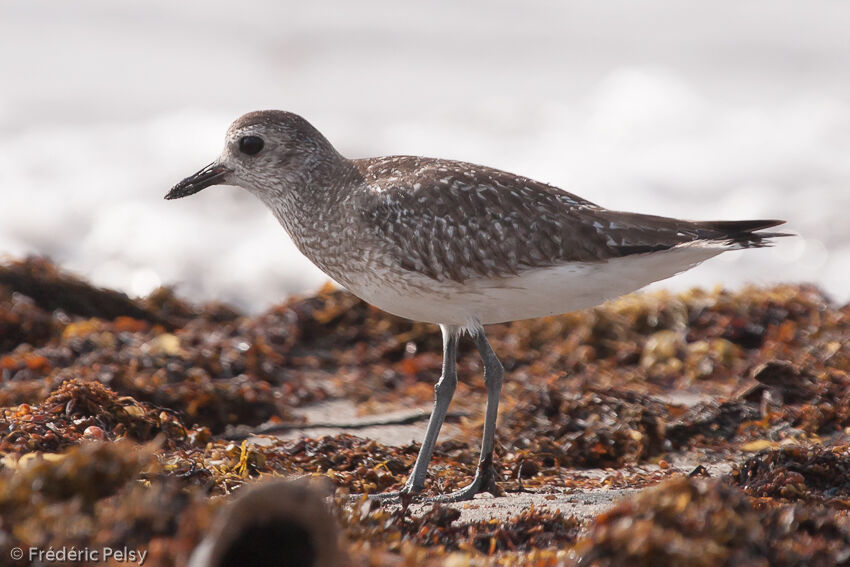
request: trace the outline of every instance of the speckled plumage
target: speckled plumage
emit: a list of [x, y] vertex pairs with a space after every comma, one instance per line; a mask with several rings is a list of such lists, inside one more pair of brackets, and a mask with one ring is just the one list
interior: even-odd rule
[[[515, 276], [528, 269], [556, 266], [572, 262], [598, 262], [628, 255], [653, 252], [700, 240], [724, 242], [733, 239], [732, 232], [716, 223], [703, 223], [607, 210], [575, 195], [543, 183], [495, 169], [462, 162], [407, 156], [395, 156], [354, 161], [363, 183], [373, 189], [372, 197], [361, 199], [364, 227], [377, 233], [380, 240], [389, 243], [399, 266], [435, 279], [462, 282], [470, 279]], [[758, 245], [764, 241], [761, 235], [747, 235], [747, 245]], [[774, 225], [773, 221], [756, 223], [758, 228]]]
[[[229, 170], [225, 181], [241, 185], [266, 202], [300, 250], [326, 273], [354, 293], [384, 309], [404, 317], [463, 327], [563, 312], [586, 307], [684, 270], [726, 249], [762, 246], [775, 234], [754, 232], [780, 223], [776, 221], [697, 222], [609, 210], [553, 186], [492, 168], [456, 161], [409, 156], [397, 156], [349, 160], [340, 155], [323, 135], [300, 116], [281, 111], [259, 111], [242, 116], [229, 128], [225, 150], [217, 163]], [[240, 154], [236, 144], [243, 136], [260, 136], [266, 144], [257, 157]], [[634, 262], [625, 258], [654, 256], [652, 260]], [[489, 308], [487, 304], [506, 301], [512, 305]]]
[[480, 462], [472, 485], [445, 498], [462, 501], [483, 490], [499, 493], [492, 461], [497, 410], [503, 371], [484, 334], [483, 324], [555, 314], [588, 307], [684, 270], [726, 250], [768, 245], [770, 238], [782, 234], [756, 232], [782, 223], [778, 220], [697, 222], [608, 210], [547, 184], [491, 168], [455, 161], [407, 156], [349, 160], [340, 155], [325, 137], [300, 116], [280, 111], [258, 111], [239, 118], [227, 132], [225, 148], [218, 160], [176, 185], [166, 198], [185, 197], [213, 184], [236, 184], [256, 194], [273, 212], [300, 250], [326, 273], [361, 298], [389, 312], [413, 319], [441, 324], [444, 342], [443, 374], [436, 387], [436, 402], [416, 464], [403, 492], [416, 493], [424, 487], [426, 468], [457, 382], [455, 363], [458, 337], [464, 330], [473, 335], [484, 365], [487, 400]]

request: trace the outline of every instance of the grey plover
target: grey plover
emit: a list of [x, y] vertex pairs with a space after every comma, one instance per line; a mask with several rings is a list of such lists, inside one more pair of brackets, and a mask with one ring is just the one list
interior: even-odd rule
[[457, 382], [455, 365], [458, 341], [465, 332], [471, 335], [482, 358], [487, 397], [479, 466], [471, 484], [443, 500], [463, 500], [483, 491], [498, 493], [492, 459], [498, 405], [504, 368], [486, 340], [483, 325], [557, 314], [589, 307], [681, 272], [727, 250], [767, 246], [780, 232], [757, 232], [783, 223], [779, 220], [693, 221], [609, 210], [553, 186], [489, 167], [448, 160], [409, 156], [345, 159], [319, 131], [298, 115], [282, 111], [258, 111], [241, 116], [228, 129], [222, 154], [215, 161], [173, 187], [166, 199], [185, 197], [215, 184], [237, 185], [250, 191], [268, 206], [301, 251], [325, 273], [365, 301], [401, 317], [438, 324], [443, 332], [443, 370], [435, 389], [435, 404], [417, 460], [401, 493], [414, 495], [424, 488], [427, 467]]

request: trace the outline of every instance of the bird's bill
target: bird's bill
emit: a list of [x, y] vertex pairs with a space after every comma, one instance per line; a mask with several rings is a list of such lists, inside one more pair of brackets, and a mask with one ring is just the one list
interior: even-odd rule
[[196, 193], [209, 186], [225, 183], [227, 175], [232, 172], [232, 170], [215, 162], [213, 162], [194, 174], [184, 179], [175, 185], [164, 198], [170, 200], [185, 197]]

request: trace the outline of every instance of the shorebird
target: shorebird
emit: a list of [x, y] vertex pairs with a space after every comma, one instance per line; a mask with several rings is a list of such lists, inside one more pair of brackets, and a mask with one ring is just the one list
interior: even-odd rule
[[442, 373], [435, 386], [435, 403], [417, 459], [400, 495], [421, 493], [425, 485], [426, 471], [457, 383], [456, 364], [458, 341], [464, 333], [473, 338], [483, 362], [486, 404], [479, 463], [471, 485], [437, 499], [451, 501], [467, 500], [480, 492], [500, 493], [493, 463], [494, 436], [504, 369], [485, 336], [483, 325], [558, 314], [590, 307], [688, 269], [727, 250], [762, 247], [784, 233], [758, 232], [784, 223], [778, 220], [693, 221], [609, 210], [554, 186], [488, 167], [450, 160], [410, 156], [346, 159], [318, 130], [297, 114], [274, 110], [251, 112], [235, 120], [226, 133], [224, 150], [215, 161], [171, 188], [165, 199], [182, 198], [216, 184], [236, 185], [248, 190], [268, 206], [302, 253], [328, 275], [358, 297], [386, 311], [405, 318], [439, 324], [444, 339]]

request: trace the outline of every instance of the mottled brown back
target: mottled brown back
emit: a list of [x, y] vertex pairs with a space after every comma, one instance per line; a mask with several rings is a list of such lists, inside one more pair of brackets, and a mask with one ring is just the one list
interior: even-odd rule
[[573, 262], [598, 262], [627, 255], [655, 252], [690, 243], [713, 242], [720, 246], [750, 247], [767, 245], [766, 239], [780, 234], [759, 234], [752, 231], [777, 225], [783, 221], [739, 221], [698, 222], [607, 210], [579, 197], [546, 184], [491, 168], [461, 162], [406, 156], [394, 156], [353, 161], [365, 182], [376, 190], [362, 209], [363, 220], [388, 247], [402, 267], [438, 280], [464, 281], [473, 278], [511, 276], [528, 269], [553, 266]]

